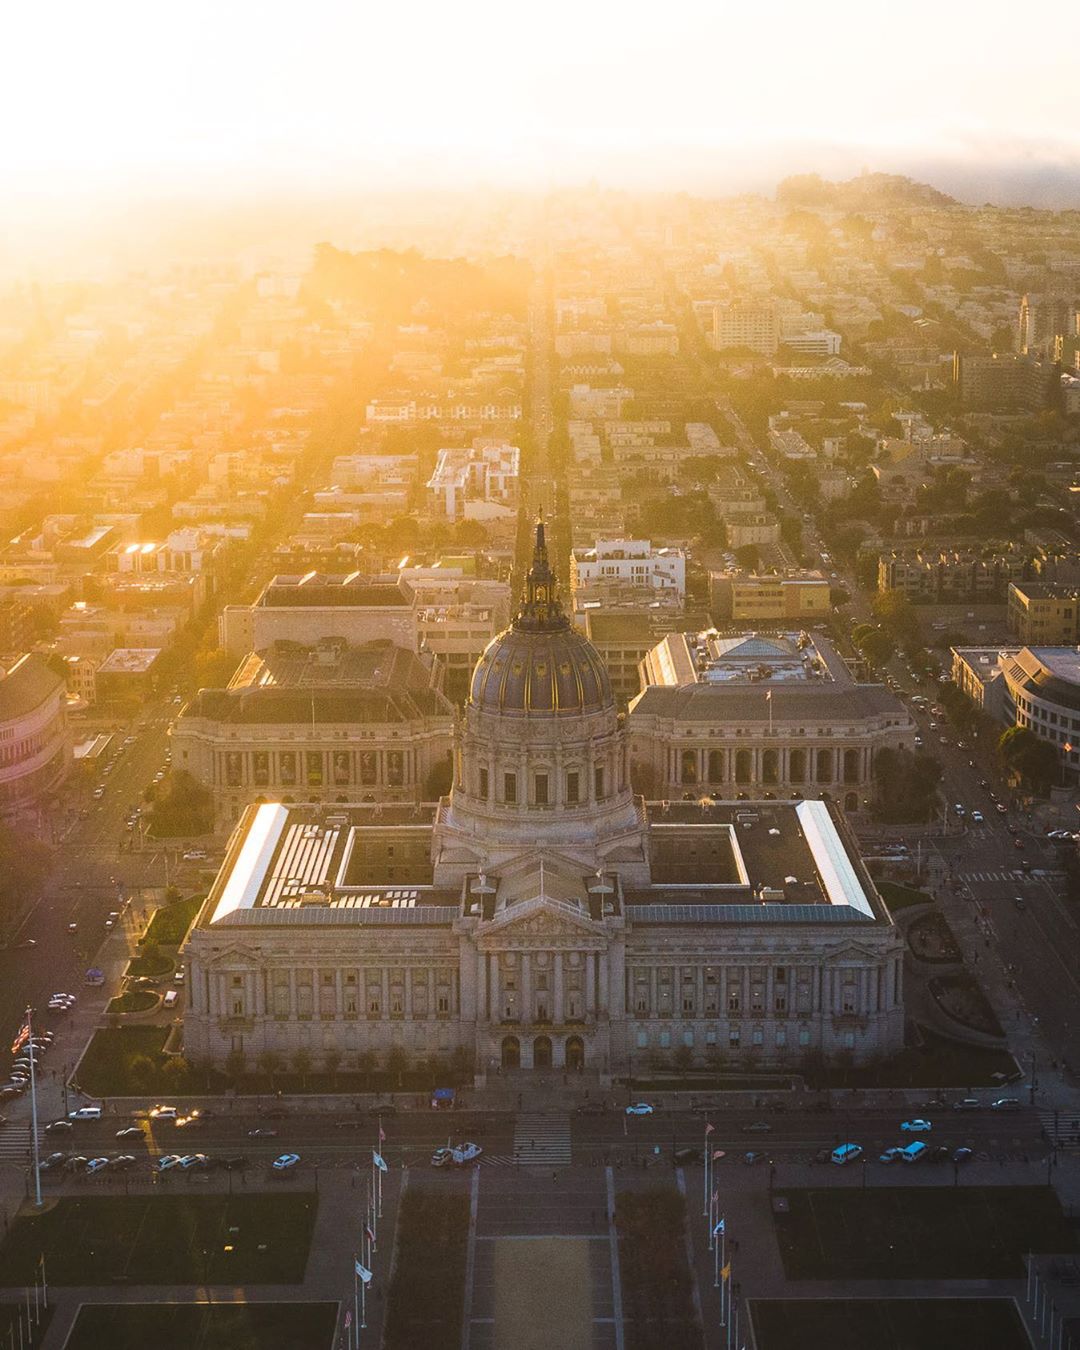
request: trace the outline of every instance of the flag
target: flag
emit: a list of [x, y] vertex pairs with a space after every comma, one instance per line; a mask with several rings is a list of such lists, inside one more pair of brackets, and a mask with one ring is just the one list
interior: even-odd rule
[[722, 1216], [714, 1226], [713, 1233], [714, 1236], [722, 1234], [725, 1232], [725, 1221]]
[[771, 703], [772, 693], [771, 689], [765, 694], [765, 701]]
[[722, 1280], [726, 1281], [730, 1279], [731, 1273], [731, 1263], [729, 1262], [721, 1269], [720, 1273]]
[[714, 1205], [718, 1203], [718, 1199], [719, 1193], [717, 1188], [712, 1195], [712, 1202]]
[[386, 1142], [386, 1135], [380, 1123], [379, 1130], [379, 1140], [380, 1146]]
[[355, 1261], [355, 1272], [365, 1286], [372, 1281], [372, 1271], [367, 1268], [357, 1259]]
[[11, 1046], [11, 1051], [12, 1055], [16, 1055], [28, 1041], [30, 1037], [30, 1027], [28, 1018], [25, 1014], [16, 1037]]
[[365, 1223], [364, 1230], [365, 1236], [373, 1248], [377, 1245], [376, 1236], [370, 1224]]
[[382, 1172], [388, 1172], [388, 1167], [385, 1161], [381, 1155], [377, 1150], [372, 1150], [372, 1159], [374, 1164]]
[[715, 1150], [712, 1155], [712, 1160], [715, 1161], [722, 1159], [725, 1155], [725, 1152], [722, 1150]]
[[714, 1127], [711, 1123], [707, 1123], [705, 1129], [705, 1136], [707, 1137], [714, 1132]]
[[345, 1315], [344, 1324], [345, 1329], [347, 1330], [351, 1327], [352, 1319], [352, 1314], [351, 1310], [347, 1310]]

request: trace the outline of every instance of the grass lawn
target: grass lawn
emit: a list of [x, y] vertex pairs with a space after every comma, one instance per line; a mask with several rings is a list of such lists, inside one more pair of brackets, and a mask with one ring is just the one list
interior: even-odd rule
[[159, 1001], [159, 996], [147, 990], [131, 990], [112, 998], [107, 1006], [107, 1012], [115, 1014], [145, 1012], [156, 1006]]
[[464, 1301], [465, 1265], [470, 1201], [466, 1195], [410, 1186], [403, 1196], [398, 1220], [393, 1275], [387, 1297], [383, 1345], [388, 1350], [457, 1350], [460, 1344]]
[[616, 1207], [623, 1305], [628, 1350], [701, 1350], [703, 1343], [693, 1304], [691, 1275], [686, 1260], [685, 1233], [685, 1203], [679, 1192], [670, 1186], [640, 1191], [625, 1191], [617, 1196]]
[[147, 977], [152, 978], [173, 970], [175, 964], [172, 958], [156, 950], [142, 952], [129, 962], [125, 974], [131, 977]]
[[90, 1305], [81, 1308], [65, 1350], [144, 1350], [151, 1345], [156, 1350], [300, 1350], [330, 1350], [338, 1311], [336, 1303], [309, 1303], [154, 1304]]
[[163, 1046], [169, 1029], [160, 1025], [98, 1029], [92, 1038], [77, 1069], [76, 1078], [81, 1088], [93, 1096], [106, 1098], [125, 1095], [141, 1094], [152, 1085], [132, 1082], [128, 1066], [133, 1057], [147, 1058], [159, 1070], [164, 1061]]
[[154, 914], [143, 940], [146, 943], [155, 943], [161, 945], [179, 946], [183, 941], [205, 897], [203, 894], [174, 901], [158, 909]]
[[1027, 1350], [1030, 1344], [1014, 1304], [1006, 1299], [940, 1299], [751, 1300], [750, 1307], [758, 1350], [803, 1350], [809, 1346], [826, 1346], [834, 1350], [959, 1350], [963, 1347], [978, 1347], [982, 1350]]
[[1055, 1193], [1047, 1187], [945, 1187], [940, 1188], [822, 1189], [784, 1190], [791, 1212], [775, 1217], [776, 1233], [788, 1279], [1001, 1279], [1021, 1277], [1025, 1252], [1076, 1251], [1076, 1238], [1065, 1220]]
[[929, 893], [897, 883], [886, 881], [877, 881], [876, 887], [892, 913], [904, 908], [922, 904], [933, 905], [935, 901]]
[[300, 1283], [303, 1279], [318, 1202], [313, 1195], [191, 1196], [170, 1195], [65, 1197], [41, 1215], [18, 1218], [0, 1247], [0, 1284], [21, 1286], [31, 1280], [40, 1255], [44, 1251], [49, 1282], [60, 1285], [137, 1284], [195, 1284]]

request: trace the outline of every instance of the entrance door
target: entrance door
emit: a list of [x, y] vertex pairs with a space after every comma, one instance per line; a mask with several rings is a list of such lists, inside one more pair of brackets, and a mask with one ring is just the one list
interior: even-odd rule
[[552, 1042], [549, 1036], [539, 1036], [534, 1040], [533, 1053], [533, 1060], [534, 1068], [541, 1069], [551, 1068], [552, 1062]]
[[520, 1051], [520, 1044], [517, 1037], [508, 1036], [503, 1039], [501, 1050], [501, 1062], [503, 1070], [510, 1070], [519, 1069], [521, 1060]]
[[584, 1046], [582, 1038], [575, 1035], [567, 1038], [565, 1048], [565, 1059], [567, 1068], [576, 1071], [584, 1069]]

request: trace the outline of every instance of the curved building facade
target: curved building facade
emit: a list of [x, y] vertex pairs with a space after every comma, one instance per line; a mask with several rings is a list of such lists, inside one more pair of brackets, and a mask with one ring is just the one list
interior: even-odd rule
[[39, 655], [29, 654], [20, 658], [0, 679], [0, 816], [11, 817], [37, 808], [46, 796], [61, 784], [71, 764], [72, 751], [66, 711], [66, 683]]

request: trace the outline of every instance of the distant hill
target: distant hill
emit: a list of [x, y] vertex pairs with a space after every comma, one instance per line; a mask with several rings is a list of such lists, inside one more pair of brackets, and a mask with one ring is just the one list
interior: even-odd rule
[[793, 175], [781, 181], [776, 190], [776, 202], [791, 207], [848, 210], [907, 205], [932, 206], [947, 206], [958, 205], [954, 198], [928, 185], [903, 176], [883, 173], [870, 173], [855, 177], [845, 182], [829, 182], [814, 174]]

